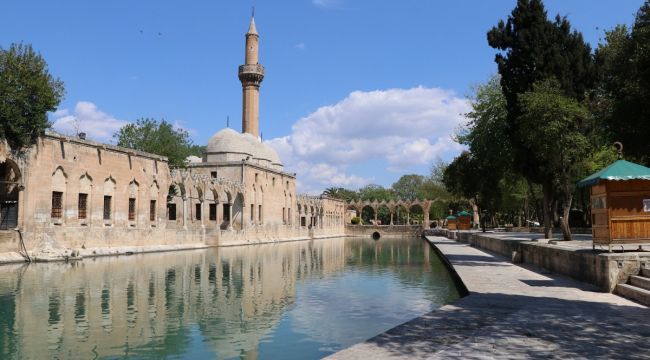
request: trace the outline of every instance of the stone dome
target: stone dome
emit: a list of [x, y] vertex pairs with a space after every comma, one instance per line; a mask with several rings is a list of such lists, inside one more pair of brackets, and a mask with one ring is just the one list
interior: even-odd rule
[[250, 142], [246, 139], [241, 134], [234, 130], [229, 128], [227, 128], [219, 131], [210, 138], [206, 147], [206, 153], [210, 154], [219, 153], [236, 153], [249, 155], [253, 156], [255, 154], [252, 153], [254, 149], [250, 146]]
[[282, 165], [281, 159], [280, 158], [276, 151], [271, 147], [265, 144], [262, 144], [267, 154], [268, 158], [274, 166], [275, 165]]
[[240, 133], [230, 128], [226, 128], [218, 132], [210, 138], [206, 147], [206, 153], [208, 156], [208, 161], [236, 161], [241, 160], [242, 156], [250, 156], [255, 163], [281, 171], [283, 167], [280, 158], [274, 149], [264, 144], [256, 137], [248, 133]]

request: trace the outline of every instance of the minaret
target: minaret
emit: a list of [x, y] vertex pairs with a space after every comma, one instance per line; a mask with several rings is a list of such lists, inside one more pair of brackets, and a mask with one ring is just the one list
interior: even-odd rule
[[259, 88], [264, 76], [264, 67], [258, 63], [258, 54], [259, 36], [257, 32], [253, 14], [246, 37], [246, 41], [245, 64], [240, 66], [238, 74], [243, 88], [243, 98], [242, 131], [245, 133], [249, 133], [259, 139]]

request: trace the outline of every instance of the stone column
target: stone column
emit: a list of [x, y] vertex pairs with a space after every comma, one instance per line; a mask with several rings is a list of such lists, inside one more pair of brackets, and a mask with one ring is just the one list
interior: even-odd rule
[[229, 208], [229, 219], [228, 223], [227, 230], [231, 231], [234, 229], [232, 223], [233, 225], [234, 219], [234, 208], [232, 203], [230, 202], [228, 202]]
[[423, 225], [422, 223], [423, 229], [425, 229], [429, 228], [429, 208], [426, 209], [428, 210], [424, 210], [423, 213]]
[[390, 225], [394, 225], [393, 219], [393, 215], [394, 215], [393, 211], [391, 211], [390, 216]]
[[407, 225], [410, 225], [410, 211], [407, 211]]
[[183, 228], [186, 229], [187, 229], [187, 214], [188, 210], [187, 205], [187, 197], [183, 196], [182, 198], [183, 204], [183, 210], [182, 208], [183, 213], [182, 217], [183, 221], [182, 220]]
[[206, 202], [201, 199], [199, 199], [200, 205], [201, 218], [200, 220], [202, 229], [203, 228], [205, 228], [205, 214], [204, 203]]
[[22, 184], [18, 186], [18, 200], [17, 205], [18, 203], [17, 222], [17, 227], [22, 230], [25, 228], [24, 221], [24, 214], [25, 214], [24, 210], [26, 201], [25, 200], [25, 194], [24, 189], [26, 188]]

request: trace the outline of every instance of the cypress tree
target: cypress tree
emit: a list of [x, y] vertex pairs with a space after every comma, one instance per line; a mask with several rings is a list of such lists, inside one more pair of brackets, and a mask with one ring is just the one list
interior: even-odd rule
[[521, 129], [519, 118], [521, 114], [519, 95], [532, 90], [535, 83], [551, 78], [557, 80], [565, 94], [580, 101], [584, 99], [588, 90], [594, 86], [595, 74], [591, 49], [579, 32], [572, 30], [567, 18], [558, 16], [552, 21], [548, 19], [547, 13], [541, 0], [518, 0], [516, 6], [506, 21], [501, 21], [486, 34], [490, 47], [500, 50], [495, 59], [501, 79], [500, 83], [507, 103], [508, 123], [511, 144], [515, 159], [515, 167], [526, 177], [538, 183], [543, 175], [539, 173], [540, 165], [535, 160], [535, 155], [519, 135]]

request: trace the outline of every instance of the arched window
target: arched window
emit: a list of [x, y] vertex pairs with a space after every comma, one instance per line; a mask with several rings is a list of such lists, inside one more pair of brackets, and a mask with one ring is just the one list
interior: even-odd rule
[[52, 175], [51, 218], [54, 224], [60, 224], [64, 222], [65, 196], [66, 192], [67, 180], [67, 176], [64, 171], [62, 167], [57, 167], [57, 168]]

